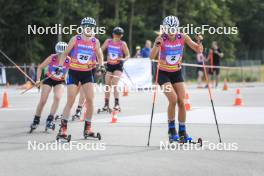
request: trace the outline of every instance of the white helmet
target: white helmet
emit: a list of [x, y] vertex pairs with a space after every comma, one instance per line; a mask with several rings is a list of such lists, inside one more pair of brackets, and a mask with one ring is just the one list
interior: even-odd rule
[[164, 18], [163, 22], [163, 26], [171, 28], [169, 27], [179, 27], [179, 21], [177, 17], [175, 16], [168, 16]]
[[96, 26], [96, 22], [94, 18], [90, 17], [84, 17], [86, 18], [82, 19], [81, 24], [81, 26], [86, 26], [87, 25], [92, 26]]
[[67, 46], [67, 43], [63, 42], [58, 42], [55, 47], [56, 54], [57, 53], [62, 53], [66, 50]]

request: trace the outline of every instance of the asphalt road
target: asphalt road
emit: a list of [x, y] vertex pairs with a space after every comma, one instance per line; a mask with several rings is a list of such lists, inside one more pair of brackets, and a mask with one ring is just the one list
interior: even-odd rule
[[[72, 135], [72, 150], [60, 149], [53, 150], [50, 146], [44, 149], [44, 146], [59, 144], [55, 142], [58, 127], [55, 132], [44, 132], [44, 122], [48, 114], [51, 103], [51, 96], [43, 113], [42, 123], [34, 133], [28, 134], [29, 126], [32, 120], [39, 95], [35, 90], [21, 96], [16, 88], [8, 89], [10, 105], [9, 109], [0, 109], [0, 175], [7, 176], [64, 175], [145, 175], [218, 175], [249, 175], [260, 176], [264, 174], [263, 164], [264, 160], [264, 130], [263, 126], [264, 122], [262, 118], [264, 111], [264, 89], [262, 85], [241, 87], [241, 91], [245, 105], [241, 107], [232, 107], [235, 96], [235, 86], [228, 91], [224, 92], [220, 89], [214, 90], [213, 94], [217, 112], [220, 123], [220, 127], [223, 143], [217, 151], [218, 138], [206, 89], [194, 89], [191, 84], [188, 89], [193, 110], [187, 113], [189, 119], [187, 127], [189, 133], [195, 140], [201, 136], [205, 142], [203, 147], [183, 146], [172, 146], [164, 149], [159, 146], [167, 141], [166, 109], [167, 105], [165, 97], [159, 92], [155, 111], [154, 122], [151, 136], [150, 147], [146, 147], [150, 118], [152, 94], [148, 92], [129, 93], [128, 97], [121, 97], [122, 112], [118, 116], [118, 121], [115, 125], [110, 123], [111, 115], [107, 114], [94, 115], [93, 129], [100, 132], [104, 138], [100, 141], [94, 140], [84, 140], [82, 136], [83, 122], [69, 122], [69, 131]], [[103, 94], [98, 92], [95, 101], [95, 107], [101, 107], [103, 103]], [[39, 148], [35, 150], [28, 147], [35, 142]], [[60, 113], [65, 103], [64, 95], [58, 113]], [[61, 142], [61, 146], [66, 143]]]

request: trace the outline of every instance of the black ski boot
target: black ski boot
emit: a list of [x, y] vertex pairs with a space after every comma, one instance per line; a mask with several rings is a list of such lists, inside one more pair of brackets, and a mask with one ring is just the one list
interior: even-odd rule
[[46, 121], [46, 126], [45, 131], [49, 130], [47, 129], [52, 129], [54, 132], [55, 128], [54, 117], [53, 115], [49, 115]]
[[39, 116], [35, 116], [33, 122], [30, 126], [30, 130], [29, 133], [32, 133], [38, 126], [40, 122], [40, 117]]

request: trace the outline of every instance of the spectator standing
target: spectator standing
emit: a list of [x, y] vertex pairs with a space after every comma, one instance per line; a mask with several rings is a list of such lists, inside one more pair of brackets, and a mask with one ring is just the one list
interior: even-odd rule
[[[202, 81], [204, 74], [203, 67], [197, 67], [197, 81], [198, 83], [197, 88], [203, 88], [202, 85]], [[203, 65], [203, 61], [204, 61], [206, 60], [204, 54], [202, 53], [197, 53], [196, 56], [197, 64], [199, 65]]]
[[136, 54], [135, 52], [134, 58], [141, 58], [142, 57], [141, 54], [141, 47], [140, 46], [136, 46]]
[[149, 58], [150, 53], [152, 45], [151, 47], [151, 43], [152, 44], [150, 40], [146, 40], [145, 45], [145, 47], [141, 49], [141, 56], [144, 58]]
[[33, 63], [32, 62], [29, 68], [29, 75], [32, 80], [36, 81], [36, 73], [35, 64]]
[[[221, 50], [217, 42], [215, 41], [213, 41], [212, 44], [212, 46], [209, 52], [208, 58], [207, 58], [209, 61], [211, 66], [220, 66], [220, 60], [224, 57], [224, 53]], [[219, 80], [220, 80], [220, 68], [216, 68], [212, 67], [211, 69], [210, 67], [208, 71], [209, 75], [209, 79], [210, 81], [212, 77], [215, 77], [215, 88], [217, 88]]]

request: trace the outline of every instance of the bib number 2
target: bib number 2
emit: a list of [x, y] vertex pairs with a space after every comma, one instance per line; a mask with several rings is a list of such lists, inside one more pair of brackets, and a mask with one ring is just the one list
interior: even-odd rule
[[170, 64], [172, 65], [178, 63], [180, 59], [180, 54], [176, 55], [167, 55], [166, 57], [166, 61]]
[[109, 57], [111, 60], [115, 60], [118, 59], [118, 54], [114, 53], [109, 53]]

